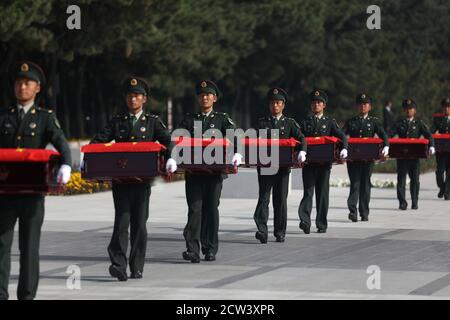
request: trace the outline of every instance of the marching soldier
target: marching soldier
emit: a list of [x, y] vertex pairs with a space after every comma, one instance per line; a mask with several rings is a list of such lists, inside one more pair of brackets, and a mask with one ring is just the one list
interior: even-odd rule
[[[443, 198], [446, 200], [450, 200], [450, 153], [437, 153], [436, 156], [437, 167], [436, 172], [436, 176], [437, 184], [439, 188], [438, 198]], [[433, 125], [431, 131], [432, 134], [437, 132], [441, 134], [450, 134], [450, 98], [444, 98], [441, 103], [443, 116], [436, 120]]]
[[[327, 227], [327, 216], [329, 204], [329, 181], [332, 163], [318, 164], [308, 164], [307, 161], [302, 171], [304, 194], [298, 210], [300, 221], [299, 227], [303, 230], [305, 234], [309, 234], [311, 225], [312, 198], [314, 194], [314, 189], [316, 192], [316, 205], [317, 209], [316, 224], [319, 233], [326, 233]], [[334, 119], [323, 114], [328, 101], [328, 97], [325, 91], [321, 90], [315, 90], [310, 93], [312, 115], [300, 124], [302, 131], [306, 137], [334, 136], [341, 139], [343, 147], [340, 153], [341, 160], [347, 158], [347, 138], [343, 132], [339, 127], [335, 119]]]
[[[356, 162], [347, 162], [347, 168], [350, 180], [350, 193], [347, 202], [350, 212], [348, 218], [353, 222], [358, 222], [358, 212], [357, 205], [359, 199], [359, 214], [362, 221], [368, 221], [370, 196], [371, 192], [371, 177], [374, 165], [374, 161], [366, 162]], [[382, 154], [384, 157], [388, 156], [389, 148], [388, 136], [385, 132], [378, 118], [369, 115], [372, 107], [372, 100], [367, 94], [363, 93], [356, 96], [356, 104], [358, 108], [359, 115], [350, 119], [344, 124], [344, 133], [352, 138], [363, 138], [368, 137], [372, 138], [376, 135], [383, 140], [383, 147]]]
[[[268, 235], [267, 223], [269, 214], [269, 209], [270, 195], [273, 187], [274, 228], [274, 234], [277, 242], [284, 242], [285, 238], [287, 222], [287, 201], [289, 182], [290, 168], [279, 168], [275, 175], [262, 175], [259, 167], [258, 170], [259, 197], [257, 206], [254, 215], [254, 219], [258, 229], [255, 236], [261, 243], [267, 243]], [[274, 129], [278, 130], [277, 138], [284, 139], [288, 139], [292, 137], [301, 142], [301, 150], [298, 157], [300, 164], [306, 160], [306, 142], [299, 125], [294, 119], [283, 116], [283, 111], [288, 99], [287, 93], [282, 88], [273, 88], [268, 91], [267, 96], [269, 104], [270, 115], [259, 119], [257, 130], [264, 129], [272, 130]], [[273, 136], [267, 133], [267, 137]]]
[[[434, 141], [428, 128], [422, 120], [414, 118], [417, 110], [417, 105], [415, 101], [411, 99], [405, 99], [402, 104], [406, 117], [397, 121], [394, 126], [391, 133], [392, 138], [396, 135], [400, 138], [419, 138], [422, 136], [429, 140], [429, 151], [430, 155], [435, 154]], [[397, 195], [399, 202], [399, 210], [407, 210], [408, 204], [405, 198], [406, 175], [410, 176], [410, 188], [412, 205], [410, 209], [417, 210], [418, 208], [418, 200], [420, 185], [419, 179], [420, 175], [420, 159], [397, 159]]]
[[[133, 280], [143, 278], [143, 273], [147, 243], [147, 230], [146, 225], [149, 215], [149, 203], [151, 192], [151, 182], [129, 184], [113, 183], [112, 191], [114, 200], [115, 214], [114, 229], [108, 249], [111, 262], [109, 269], [110, 275], [120, 281], [128, 281], [127, 268], [128, 229], [130, 228], [130, 239], [131, 249], [129, 258], [130, 276]], [[149, 95], [149, 88], [145, 80], [137, 77], [127, 77], [121, 86], [128, 110], [115, 116], [107, 126], [92, 139], [91, 143], [107, 143], [114, 140], [118, 142], [134, 142], [157, 141], [167, 147], [167, 157], [166, 170], [172, 174], [177, 168], [175, 160], [170, 158], [171, 151], [173, 147], [170, 134], [166, 127], [159, 117], [145, 112], [144, 107]]]
[[[183, 233], [186, 243], [187, 250], [182, 253], [183, 259], [195, 263], [200, 263], [200, 248], [205, 257], [205, 261], [215, 261], [218, 248], [219, 211], [218, 209], [224, 176], [220, 174], [202, 175], [186, 173], [186, 195], [188, 206], [188, 220]], [[225, 113], [217, 112], [214, 109], [214, 105], [218, 100], [220, 93], [217, 86], [213, 81], [205, 80], [197, 84], [195, 88], [197, 98], [200, 108], [200, 112], [195, 114], [187, 114], [180, 124], [179, 128], [188, 130], [193, 138], [194, 132], [200, 129], [204, 133], [209, 129], [220, 131], [225, 138], [227, 129], [235, 130], [235, 125], [231, 118]], [[242, 161], [242, 156], [237, 152], [233, 157], [232, 162], [238, 167]]]
[[[17, 105], [0, 114], [0, 148], [19, 148], [44, 149], [49, 142], [61, 153], [61, 165], [57, 178], [59, 183], [65, 184], [69, 181], [71, 173], [71, 159], [69, 146], [58, 121], [53, 111], [38, 107], [35, 102], [37, 96], [43, 89], [45, 85], [45, 75], [41, 68], [34, 63], [25, 61], [19, 64], [14, 72], [14, 89]], [[0, 195], [0, 299], [9, 299], [8, 287], [11, 259], [11, 249], [15, 225], [18, 219], [19, 225], [20, 272], [17, 293], [18, 300], [34, 300], [38, 288], [39, 276], [39, 250], [41, 230], [44, 218], [44, 195], [17, 195]]]

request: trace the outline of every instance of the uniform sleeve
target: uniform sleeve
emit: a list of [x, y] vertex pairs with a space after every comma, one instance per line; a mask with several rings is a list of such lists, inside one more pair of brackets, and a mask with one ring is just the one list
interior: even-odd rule
[[236, 129], [236, 125], [235, 124], [231, 118], [228, 114], [225, 114], [223, 124], [223, 130], [225, 131], [231, 129]]
[[430, 131], [426, 125], [422, 120], [421, 122], [421, 130], [420, 134], [424, 136], [425, 138], [429, 140], [429, 147], [434, 147], [434, 140]]
[[393, 137], [394, 137], [399, 134], [398, 133], [400, 124], [400, 122], [398, 121], [394, 123], [394, 124], [388, 133], [388, 136], [392, 138]]
[[108, 143], [114, 140], [114, 120], [111, 120], [104, 128], [103, 130], [98, 133], [94, 137], [90, 142], [91, 144], [98, 143]]
[[348, 141], [347, 137], [344, 133], [339, 127], [336, 121], [334, 120], [333, 119], [331, 126], [331, 131], [332, 135], [341, 139], [344, 150], [348, 148]]
[[300, 125], [293, 119], [292, 120], [292, 135], [296, 140], [301, 142], [301, 147], [300, 151], [304, 151], [307, 152], [307, 143], [304, 135], [302, 132]]
[[347, 120], [344, 125], [342, 129], [342, 131], [343, 131], [345, 135], [349, 135], [349, 130], [348, 132], [349, 128], [349, 121], [351, 120]]
[[156, 140], [167, 148], [166, 154], [167, 158], [170, 158], [173, 150], [174, 144], [172, 141], [170, 133], [166, 127], [162, 122], [160, 118], [156, 119], [155, 130], [155, 136]]
[[375, 121], [375, 132], [378, 136], [380, 138], [383, 140], [383, 145], [386, 146], [384, 147], [389, 146], [389, 138], [383, 127], [381, 123], [377, 118]]
[[58, 151], [61, 155], [61, 164], [63, 164], [71, 166], [72, 164], [70, 149], [66, 138], [57, 119], [54, 113], [48, 115], [47, 119], [46, 132], [48, 139], [51, 143]]
[[434, 117], [433, 119], [433, 123], [430, 131], [432, 134], [436, 133], [437, 130], [438, 132], [440, 125], [441, 119], [437, 117]]

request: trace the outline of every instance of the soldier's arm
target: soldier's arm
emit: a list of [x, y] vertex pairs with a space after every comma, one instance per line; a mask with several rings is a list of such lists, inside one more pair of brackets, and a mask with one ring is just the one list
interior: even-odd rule
[[293, 136], [296, 140], [301, 142], [301, 147], [300, 151], [304, 151], [307, 152], [307, 143], [304, 135], [302, 132], [300, 125], [293, 119], [292, 120], [293, 124], [292, 129], [292, 134]]
[[61, 155], [61, 163], [70, 166], [72, 165], [70, 149], [66, 138], [56, 117], [55, 113], [49, 113], [47, 118], [46, 131], [46, 135], [48, 139], [51, 143], [58, 151]]
[[391, 129], [388, 133], [388, 134], [389, 137], [393, 137], [397, 135], [398, 134], [399, 126], [399, 122], [395, 122]]
[[[226, 138], [226, 130], [234, 130], [236, 129], [236, 125], [228, 114], [224, 114], [224, 119], [222, 125], [222, 132], [225, 136]], [[234, 146], [234, 153], [238, 153], [243, 154], [242, 146], [241, 144], [237, 142], [238, 137], [234, 137], [234, 141], [232, 141], [232, 142]], [[240, 148], [237, 147], [240, 146]]]
[[155, 121], [156, 121], [155, 126], [155, 136], [156, 140], [167, 148], [166, 154], [168, 158], [170, 158], [174, 144], [172, 141], [170, 133], [166, 127], [158, 117]]
[[429, 140], [429, 147], [434, 147], [434, 140], [430, 131], [426, 125], [422, 120], [421, 122], [421, 126], [420, 131], [421, 129], [421, 135], [422, 135], [427, 139]]
[[349, 120], [348, 120], [344, 123], [344, 127], [343, 125], [342, 131], [343, 131], [345, 135], [349, 135], [349, 123], [348, 125]]
[[98, 143], [106, 143], [110, 142], [115, 139], [114, 138], [114, 127], [115, 123], [113, 118], [106, 126], [105, 126], [103, 130], [96, 134], [92, 140], [90, 142], [91, 144]]
[[389, 138], [381, 123], [377, 118], [375, 121], [375, 132], [378, 136], [380, 138], [383, 140], [383, 145], [385, 146], [389, 146]]
[[348, 141], [347, 137], [344, 133], [339, 127], [336, 121], [337, 120], [333, 120], [331, 126], [331, 131], [332, 135], [341, 139], [342, 143], [344, 149], [348, 149]]

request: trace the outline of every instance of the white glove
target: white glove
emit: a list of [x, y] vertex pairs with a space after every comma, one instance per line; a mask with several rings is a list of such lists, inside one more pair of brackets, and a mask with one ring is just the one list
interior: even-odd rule
[[340, 158], [342, 159], [346, 159], [348, 155], [348, 153], [347, 149], [344, 148], [340, 153]]
[[434, 155], [435, 153], [436, 152], [434, 147], [430, 147], [429, 150], [430, 155]]
[[383, 157], [387, 157], [389, 154], [389, 147], [387, 146], [385, 146], [382, 151], [382, 155]]
[[235, 153], [232, 159], [232, 163], [237, 167], [241, 165], [242, 163], [242, 155], [238, 153]]
[[61, 166], [58, 172], [57, 178], [57, 182], [59, 183], [66, 184], [68, 183], [71, 177], [71, 168], [69, 165], [65, 165], [65, 164]]
[[176, 162], [173, 158], [169, 158], [167, 161], [166, 166], [166, 171], [169, 173], [173, 173], [177, 170], [177, 166]]
[[301, 164], [302, 163], [306, 161], [306, 152], [304, 151], [300, 151], [298, 155], [298, 160]]

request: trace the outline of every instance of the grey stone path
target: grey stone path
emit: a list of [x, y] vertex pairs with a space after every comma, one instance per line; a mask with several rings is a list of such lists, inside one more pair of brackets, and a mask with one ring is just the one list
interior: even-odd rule
[[[304, 235], [298, 228], [297, 210], [302, 194], [301, 190], [292, 191], [288, 200], [288, 232], [285, 244], [275, 243], [272, 234], [267, 245], [260, 244], [254, 238], [255, 227], [252, 216], [256, 203], [254, 199], [221, 199], [220, 249], [216, 261], [191, 264], [182, 260], [181, 253], [185, 248], [182, 233], [186, 218], [186, 204], [184, 194], [184, 183], [159, 184], [153, 188], [150, 206], [149, 237], [144, 279], [120, 283], [109, 277], [108, 271], [109, 261], [106, 250], [112, 230], [113, 210], [111, 193], [66, 197], [48, 197], [46, 201], [46, 215], [41, 246], [41, 280], [37, 299], [44, 299], [429, 299], [450, 299], [450, 202], [437, 199], [434, 173], [422, 175], [419, 210], [402, 212], [398, 210], [395, 189], [373, 189], [370, 222], [351, 223], [347, 218], [346, 200], [349, 188], [331, 188], [328, 234], [316, 234]], [[81, 290], [71, 290], [65, 285], [69, 276], [66, 272], [69, 265], [78, 265], [81, 271]], [[366, 270], [373, 264], [381, 268], [380, 289], [369, 290], [367, 283], [370, 276]], [[11, 297], [15, 298], [18, 270], [18, 251], [16, 238], [13, 251], [12, 278], [10, 288]], [[333, 168], [333, 178], [346, 177], [344, 165]], [[373, 175], [379, 177], [395, 179], [395, 175]]]

